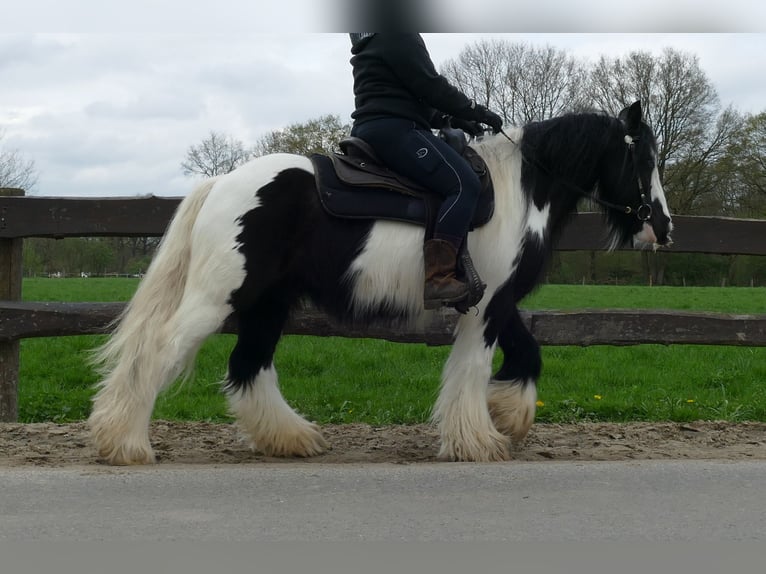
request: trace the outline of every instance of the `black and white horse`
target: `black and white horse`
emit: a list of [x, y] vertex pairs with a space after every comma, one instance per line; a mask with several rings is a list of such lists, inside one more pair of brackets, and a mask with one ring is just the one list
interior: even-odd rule
[[[151, 266], [107, 343], [99, 350], [104, 374], [89, 421], [99, 454], [112, 464], [141, 464], [155, 461], [148, 434], [150, 418], [158, 392], [191, 366], [201, 344], [235, 311], [238, 318], [239, 338], [230, 358], [224, 387], [232, 411], [253, 449], [275, 456], [310, 456], [322, 453], [327, 446], [318, 426], [304, 419], [289, 406], [280, 393], [273, 355], [289, 312], [304, 297], [341, 320], [363, 322], [397, 319], [418, 320], [423, 314], [423, 227], [395, 221], [338, 219], [326, 214], [317, 198], [312, 163], [305, 157], [278, 153], [254, 159], [234, 171], [203, 183], [181, 203]], [[669, 244], [672, 225], [657, 167], [657, 146], [652, 130], [642, 119], [638, 101], [615, 118], [602, 114], [572, 114], [510, 130], [510, 134], [489, 136], [472, 145], [489, 166], [495, 186], [495, 210], [491, 221], [469, 233], [468, 243], [475, 267], [488, 286], [477, 310], [461, 316], [432, 416], [441, 434], [440, 459], [464, 461], [508, 460], [510, 439], [523, 439], [533, 422], [536, 405], [536, 382], [541, 370], [540, 348], [521, 320], [516, 304], [536, 286], [557, 237], [585, 194], [603, 205], [613, 247], [632, 241], [658, 245]], [[492, 358], [498, 344], [505, 355], [501, 369], [492, 375]]]

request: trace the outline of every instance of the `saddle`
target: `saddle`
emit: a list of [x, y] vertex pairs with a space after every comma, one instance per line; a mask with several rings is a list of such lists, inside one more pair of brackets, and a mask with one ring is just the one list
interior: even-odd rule
[[[334, 153], [330, 155], [314, 154], [310, 158], [314, 166], [316, 186], [321, 204], [327, 213], [336, 217], [350, 219], [384, 219], [411, 223], [424, 226], [426, 240], [433, 236], [437, 216], [443, 197], [392, 171], [382, 164], [369, 144], [360, 138], [350, 137], [339, 142], [341, 153]], [[479, 177], [481, 184], [480, 196], [469, 229], [474, 229], [487, 223], [494, 213], [494, 191], [490, 173], [483, 159], [467, 144], [462, 130], [451, 128], [443, 128], [439, 135], [455, 149], [468, 162]], [[458, 255], [457, 276], [469, 284], [469, 297], [453, 306], [458, 312], [465, 313], [480, 301], [486, 287], [476, 271], [464, 242]]]
[[[426, 238], [431, 236], [443, 197], [396, 173], [385, 167], [368, 144], [360, 138], [350, 137], [338, 142], [341, 152], [328, 155], [317, 154], [311, 155], [320, 202], [327, 213], [335, 217], [354, 219], [385, 219], [417, 224], [426, 227]], [[462, 130], [446, 128], [440, 132], [441, 137], [460, 153], [473, 168], [482, 183], [482, 189], [470, 229], [482, 226], [491, 219], [494, 209], [494, 192], [491, 177], [484, 160], [466, 142]]]

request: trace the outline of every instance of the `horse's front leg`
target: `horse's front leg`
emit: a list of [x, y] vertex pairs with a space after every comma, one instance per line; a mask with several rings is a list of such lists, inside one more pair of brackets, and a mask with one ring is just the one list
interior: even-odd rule
[[483, 336], [483, 322], [479, 317], [465, 316], [460, 321], [457, 337], [443, 371], [441, 390], [434, 409], [433, 420], [438, 426], [441, 437], [440, 459], [451, 461], [472, 461], [479, 462], [500, 461], [509, 460], [509, 439], [495, 429], [488, 409], [487, 396], [487, 387], [491, 374], [494, 345], [487, 345]]
[[536, 382], [541, 373], [542, 363], [539, 345], [524, 324], [515, 306], [513, 312], [509, 317], [507, 322], [500, 332], [498, 338], [499, 345], [503, 352], [504, 358], [502, 366], [489, 385], [488, 400], [489, 411], [495, 426], [499, 432], [509, 436], [516, 442], [522, 441], [534, 422], [537, 397]]

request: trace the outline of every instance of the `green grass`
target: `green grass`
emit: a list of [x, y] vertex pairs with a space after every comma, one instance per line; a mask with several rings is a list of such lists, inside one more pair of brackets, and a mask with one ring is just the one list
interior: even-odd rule
[[660, 287], [585, 285], [546, 285], [523, 301], [521, 307], [529, 309], [602, 309], [606, 308], [649, 309], [662, 309], [761, 314], [766, 313], [766, 288], [734, 287]]
[[[543, 349], [544, 370], [539, 385], [538, 420], [550, 422], [658, 420], [688, 421], [693, 420], [766, 421], [766, 348], [643, 345], [632, 347], [548, 347]], [[275, 360], [285, 398], [301, 413], [322, 423], [366, 422], [375, 425], [426, 422], [437, 393], [440, 374], [450, 348], [372, 340], [287, 336], [280, 343]], [[87, 417], [96, 376], [86, 364], [88, 352], [104, 339], [90, 336], [23, 340], [18, 401], [21, 421], [79, 421]], [[564, 286], [558, 285], [540, 288], [523, 306], [528, 309], [655, 308], [741, 313], [766, 313], [766, 288]], [[157, 419], [230, 421], [218, 383], [225, 374], [227, 358], [236, 338], [221, 334], [210, 339], [201, 350], [194, 379], [184, 385], [174, 385], [159, 398], [154, 414]], [[23, 288], [24, 299], [56, 301], [127, 301], [138, 283], [134, 279], [85, 279], [26, 279]], [[494, 360], [497, 368], [502, 358], [499, 352]]]
[[105, 302], [128, 301], [138, 286], [139, 280], [132, 278], [89, 278], [85, 279], [77, 278], [59, 279], [37, 278], [24, 278], [22, 288], [22, 298], [28, 301], [49, 301], [76, 302], [80, 301]]

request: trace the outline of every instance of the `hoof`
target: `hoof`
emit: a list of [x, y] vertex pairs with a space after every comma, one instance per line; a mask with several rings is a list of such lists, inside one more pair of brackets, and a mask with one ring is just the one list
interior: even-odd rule
[[509, 438], [493, 430], [494, 431], [482, 437], [474, 436], [467, 440], [463, 437], [459, 440], [444, 438], [438, 455], [438, 460], [453, 462], [501, 462], [510, 460]]
[[493, 382], [488, 388], [488, 409], [494, 425], [498, 432], [510, 437], [515, 444], [523, 441], [534, 422], [537, 396], [535, 384], [521, 384], [517, 382], [509, 383], [499, 383]]
[[134, 446], [122, 445], [116, 446], [112, 445], [108, 446], [99, 446], [97, 442], [99, 457], [111, 465], [118, 466], [125, 466], [155, 464], [156, 460], [154, 453], [150, 446]]
[[318, 425], [311, 423], [304, 423], [294, 430], [284, 432], [277, 436], [259, 440], [252, 441], [250, 447], [254, 451], [260, 452], [267, 456], [276, 457], [298, 457], [305, 458], [323, 454], [328, 448], [328, 444], [322, 434]]
[[156, 459], [148, 437], [148, 430], [140, 433], [135, 431], [131, 434], [123, 425], [103, 424], [101, 417], [91, 417], [89, 421], [91, 432], [91, 436], [100, 457], [109, 464], [120, 466], [154, 464]]

